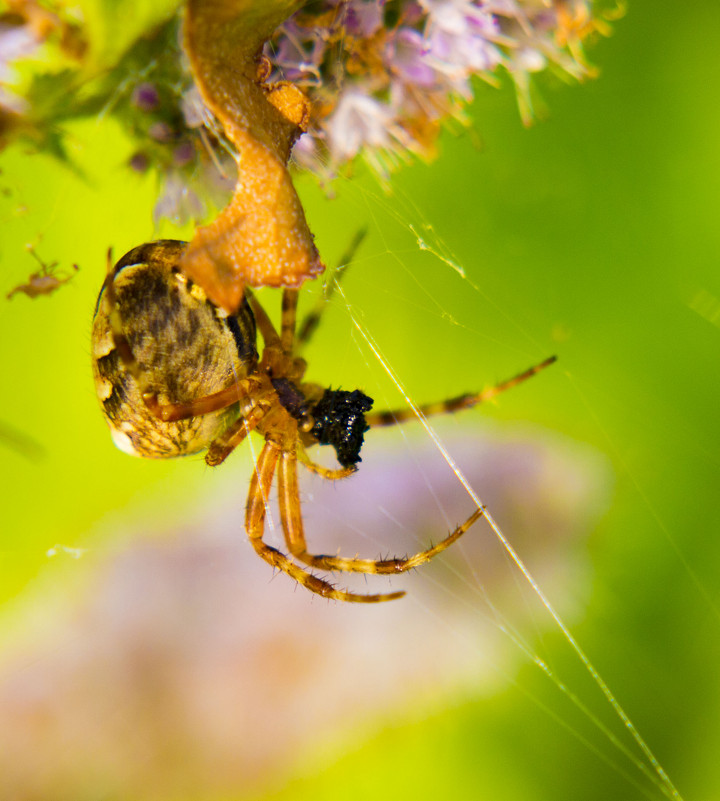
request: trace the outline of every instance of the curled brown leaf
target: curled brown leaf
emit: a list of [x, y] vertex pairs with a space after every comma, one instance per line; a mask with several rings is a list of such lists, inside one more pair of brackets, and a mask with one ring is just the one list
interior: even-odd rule
[[185, 47], [201, 97], [238, 151], [238, 182], [232, 200], [211, 224], [198, 228], [181, 263], [184, 273], [201, 285], [213, 302], [231, 312], [239, 307], [245, 286], [296, 286], [324, 270], [286, 165], [294, 143], [307, 127], [310, 110], [308, 100], [299, 89], [286, 82], [270, 84], [264, 82], [267, 72], [260, 50], [277, 26], [300, 6], [300, 0], [188, 0], [184, 31]]

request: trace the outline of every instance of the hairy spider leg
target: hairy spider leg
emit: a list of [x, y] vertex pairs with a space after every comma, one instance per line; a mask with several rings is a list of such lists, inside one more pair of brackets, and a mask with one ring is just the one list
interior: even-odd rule
[[[392, 574], [402, 572], [425, 562], [454, 542], [483, 512], [477, 509], [466, 522], [438, 545], [406, 560], [397, 559], [381, 561], [324, 557], [317, 557], [307, 554], [297, 476], [297, 453], [299, 448], [305, 466], [326, 478], [337, 479], [346, 477], [355, 471], [355, 467], [332, 470], [312, 462], [305, 453], [298, 436], [298, 422], [283, 411], [288, 423], [280, 442], [268, 438], [258, 460], [249, 494], [246, 528], [256, 550], [265, 560], [292, 576], [313, 592], [340, 600], [366, 603], [392, 600], [404, 596], [402, 591], [377, 595], [357, 594], [335, 589], [329, 584], [299, 567], [283, 554], [262, 541], [267, 501], [279, 460], [278, 485], [279, 503], [282, 527], [287, 546], [291, 554], [310, 564], [309, 560], [326, 561], [332, 565], [329, 569], [343, 570], [343, 565], [352, 565], [347, 570], [355, 572]], [[285, 353], [291, 354], [294, 346], [298, 291], [291, 288], [283, 291], [281, 333], [279, 337], [264, 310], [253, 300], [253, 309], [258, 311], [256, 321], [266, 343], [276, 347], [279, 341]], [[244, 437], [244, 431], [237, 431], [234, 436], [240, 440]], [[250, 528], [250, 515], [256, 528]]]
[[430, 560], [458, 540], [484, 513], [484, 507], [477, 507], [466, 520], [436, 545], [408, 557], [379, 560], [308, 554], [302, 519], [297, 472], [297, 461], [295, 451], [280, 449], [278, 472], [278, 499], [283, 529], [286, 539], [288, 549], [295, 558], [310, 566], [327, 571], [354, 572], [372, 574], [395, 574], [405, 572], [421, 565]]
[[204, 415], [227, 407], [251, 397], [263, 388], [263, 382], [255, 377], [250, 377], [236, 380], [234, 384], [222, 390], [184, 403], [160, 404], [155, 393], [143, 392], [143, 401], [152, 414], [165, 422], [171, 422], [196, 416]]
[[552, 356], [540, 363], [505, 381], [475, 394], [466, 394], [442, 401], [422, 405], [416, 408], [410, 408], [373, 412], [366, 415], [366, 421], [370, 428], [397, 425], [414, 419], [448, 413], [453, 413], [460, 410], [473, 407], [489, 400], [519, 384], [527, 380], [552, 364], [557, 360], [557, 356]]
[[347, 249], [343, 254], [338, 264], [315, 305], [303, 318], [296, 340], [296, 350], [300, 351], [311, 339], [318, 327], [323, 313], [349, 267], [368, 232], [368, 227], [363, 227], [357, 231]]
[[[246, 531], [255, 550], [266, 562], [290, 576], [310, 591], [323, 597], [346, 602], [373, 603], [388, 601], [402, 597], [405, 593], [401, 591], [384, 594], [357, 594], [335, 588], [328, 582], [312, 574], [293, 562], [284, 554], [263, 541], [264, 523], [267, 503], [277, 463], [278, 457], [284, 455], [278, 445], [271, 441], [266, 441], [259, 457], [251, 480], [246, 511]], [[290, 542], [294, 535], [286, 529], [288, 522], [281, 508], [281, 518], [286, 541]], [[300, 517], [299, 498], [297, 498], [297, 516]]]
[[246, 439], [250, 432], [256, 429], [268, 411], [268, 407], [259, 400], [256, 405], [245, 415], [239, 418], [210, 443], [204, 459], [209, 466], [216, 466], [220, 464]]

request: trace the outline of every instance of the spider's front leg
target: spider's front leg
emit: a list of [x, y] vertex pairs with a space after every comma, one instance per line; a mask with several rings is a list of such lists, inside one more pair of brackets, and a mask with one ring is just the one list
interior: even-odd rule
[[[257, 553], [268, 563], [286, 573], [312, 592], [324, 597], [347, 602], [372, 603], [391, 600], [402, 597], [405, 593], [401, 592], [373, 595], [357, 594], [335, 588], [325, 580], [313, 575], [291, 561], [288, 557], [263, 541], [264, 523], [268, 499], [278, 459], [290, 455], [295, 462], [295, 453], [287, 454], [274, 442], [266, 441], [257, 462], [254, 474], [251, 480], [246, 511], [246, 530], [249, 538]], [[289, 503], [282, 501], [287, 495], [287, 488], [279, 481], [280, 508], [283, 528], [288, 547], [297, 539], [296, 531], [299, 524], [302, 537], [302, 526], [299, 496], [295, 495]]]
[[540, 363], [507, 380], [479, 392], [461, 395], [454, 398], [410, 408], [372, 412], [366, 416], [366, 421], [370, 428], [397, 425], [411, 420], [443, 414], [449, 414], [481, 404], [527, 380], [554, 363], [558, 357], [552, 356]]
[[164, 422], [173, 422], [192, 417], [204, 415], [227, 408], [235, 403], [243, 401], [257, 392], [261, 384], [255, 377], [250, 377], [237, 381], [226, 389], [182, 403], [172, 403], [160, 404], [156, 394], [148, 391], [143, 391], [142, 396], [144, 402], [149, 411], [156, 417]]
[[250, 432], [254, 431], [268, 411], [263, 405], [256, 405], [246, 414], [241, 417], [232, 424], [220, 435], [210, 443], [205, 458], [206, 463], [211, 466], [216, 466], [220, 464], [246, 439]]
[[350, 476], [357, 472], [357, 468], [354, 464], [336, 469], [328, 468], [311, 460], [307, 454], [301, 442], [297, 443], [297, 457], [306, 469], [328, 480], [339, 480]]

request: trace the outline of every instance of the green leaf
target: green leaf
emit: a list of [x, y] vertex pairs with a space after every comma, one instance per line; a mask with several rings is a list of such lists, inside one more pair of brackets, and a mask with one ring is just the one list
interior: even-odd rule
[[154, 0], [150, 3], [145, 0], [79, 0], [85, 22], [87, 36], [90, 47], [86, 69], [94, 71], [112, 67], [139, 38], [152, 31], [175, 14], [182, 0]]

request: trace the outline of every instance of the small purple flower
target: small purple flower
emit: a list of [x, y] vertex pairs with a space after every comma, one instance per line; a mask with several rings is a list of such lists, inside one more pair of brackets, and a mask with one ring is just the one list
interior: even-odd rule
[[511, 69], [524, 71], [530, 73], [538, 72], [546, 68], [547, 64], [547, 59], [543, 53], [538, 50], [531, 47], [521, 47], [513, 54]]
[[484, 8], [491, 13], [509, 17], [520, 18], [524, 18], [524, 13], [516, 0], [486, 0], [483, 3]]
[[156, 141], [164, 144], [172, 141], [175, 137], [175, 133], [167, 123], [163, 121], [158, 121], [153, 123], [148, 130], [148, 135]]
[[427, 62], [428, 46], [422, 34], [412, 28], [400, 27], [391, 39], [388, 50], [388, 63], [392, 70], [405, 82], [424, 88], [429, 88], [437, 84], [437, 71]]
[[497, 22], [492, 14], [465, 0], [423, 0], [428, 12], [428, 18], [425, 30], [430, 62], [438, 70], [446, 73], [452, 81], [459, 80], [464, 82], [470, 74], [494, 69], [502, 60], [502, 54], [493, 41], [500, 33]]
[[173, 162], [175, 166], [182, 167], [192, 162], [196, 156], [196, 151], [192, 142], [188, 141], [184, 141], [176, 146], [173, 151]]
[[386, 0], [350, 0], [346, 7], [345, 28], [349, 34], [363, 38], [368, 38], [374, 35], [383, 25], [383, 11]]
[[333, 113], [326, 123], [329, 147], [334, 158], [340, 161], [352, 159], [364, 146], [383, 148], [391, 144], [388, 130], [395, 118], [390, 106], [372, 97], [359, 86], [342, 94]]
[[402, 21], [404, 25], [414, 26], [422, 22], [426, 14], [419, 0], [407, 0], [403, 6]]
[[320, 67], [326, 48], [326, 43], [323, 39], [319, 29], [310, 29], [302, 27], [290, 20], [283, 27], [283, 35], [275, 51], [267, 53], [280, 70], [284, 79], [297, 82], [309, 80], [319, 85], [321, 81], [320, 76]]
[[168, 172], [165, 177], [162, 194], [156, 203], [153, 213], [153, 218], [156, 226], [164, 217], [177, 225], [183, 225], [188, 222], [201, 220], [205, 212], [205, 205], [196, 192], [189, 188], [184, 176], [175, 172]]
[[13, 77], [13, 62], [28, 57], [33, 54], [40, 44], [28, 25], [0, 25], [0, 82], [6, 83]]
[[293, 148], [292, 155], [292, 161], [297, 167], [317, 173], [321, 172], [321, 165], [322, 161], [320, 153], [319, 143], [313, 133], [307, 132], [300, 136]]
[[160, 101], [159, 95], [155, 86], [150, 83], [146, 82], [137, 85], [133, 91], [132, 100], [133, 105], [143, 112], [150, 112], [158, 108]]
[[205, 105], [199, 92], [196, 86], [194, 85], [183, 93], [181, 100], [181, 110], [186, 124], [190, 129], [198, 128], [209, 123], [212, 117], [210, 112]]
[[37, 50], [39, 43], [37, 39], [30, 29], [28, 25], [0, 25], [0, 107], [20, 114], [27, 110], [27, 103], [25, 99], [11, 92], [9, 88], [16, 77], [14, 62], [30, 56]]
[[142, 173], [146, 172], [150, 165], [150, 161], [148, 155], [141, 151], [137, 151], [130, 159], [128, 163], [131, 169], [138, 173]]
[[[215, 153], [213, 158], [203, 158], [204, 152], [196, 150], [190, 141], [179, 145], [174, 151], [175, 165], [162, 174], [162, 193], [154, 208], [153, 218], [156, 225], [164, 218], [176, 225], [183, 225], [189, 222], [199, 223], [205, 219], [212, 208], [221, 209], [228, 203], [237, 182], [237, 166], [235, 160], [230, 156], [221, 152]], [[192, 160], [183, 164], [178, 162], [190, 153], [192, 148]]]

